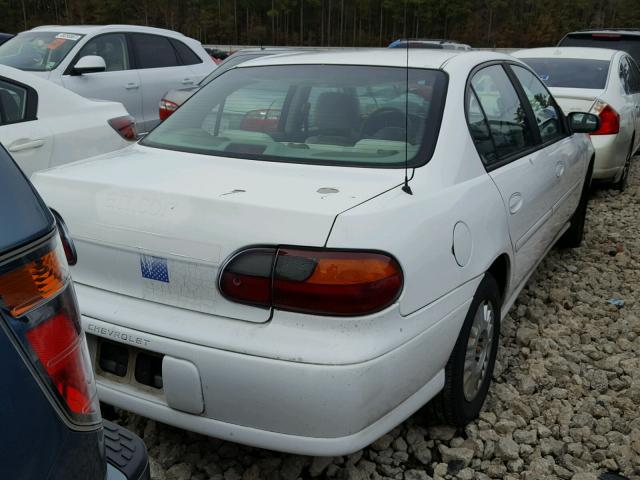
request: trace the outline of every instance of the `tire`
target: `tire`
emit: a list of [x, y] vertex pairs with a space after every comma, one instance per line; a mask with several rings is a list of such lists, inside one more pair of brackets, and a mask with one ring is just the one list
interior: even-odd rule
[[628, 180], [631, 166], [631, 162], [633, 155], [633, 148], [634, 140], [633, 138], [630, 146], [628, 154], [623, 167], [623, 171], [620, 179], [612, 184], [613, 188], [621, 192], [625, 190], [628, 185]]
[[[499, 343], [501, 298], [497, 282], [490, 273], [486, 273], [475, 294], [456, 343], [445, 369], [445, 385], [443, 390], [429, 405], [429, 415], [436, 420], [458, 427], [463, 427], [478, 417], [487, 395], [493, 373]], [[484, 315], [485, 307], [490, 309], [493, 315], [493, 322], [491, 332], [484, 331], [479, 335], [475, 335], [477, 346], [483, 339], [485, 344], [484, 355], [478, 354], [478, 350], [468, 349], [472, 342], [472, 329], [476, 324], [476, 314]], [[468, 350], [471, 357], [476, 359], [474, 366], [484, 365], [480, 378], [475, 381], [467, 381], [468, 389], [465, 393], [465, 379], [471, 377], [470, 373], [465, 371]], [[491, 343], [487, 345], [489, 339]]]
[[592, 159], [589, 165], [583, 186], [578, 206], [570, 219], [570, 227], [562, 236], [558, 241], [558, 246], [562, 248], [576, 248], [580, 246], [584, 237], [584, 226], [586, 221], [587, 209], [588, 204], [592, 178], [594, 160]]

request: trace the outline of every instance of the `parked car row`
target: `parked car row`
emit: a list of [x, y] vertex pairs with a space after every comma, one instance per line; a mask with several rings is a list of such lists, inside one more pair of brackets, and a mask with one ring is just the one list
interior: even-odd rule
[[[136, 123], [116, 104], [83, 99], [55, 84], [56, 73], [97, 85], [114, 50], [100, 42], [120, 39], [119, 58], [131, 62], [112, 73], [133, 72], [141, 79], [145, 70], [140, 41], [163, 40], [167, 49], [154, 51], [154, 62], [172, 57], [182, 65], [157, 67], [156, 78], [168, 70], [205, 67], [197, 42], [159, 30], [115, 27], [45, 27], [21, 34], [0, 48], [0, 60], [44, 69], [52, 83], [9, 67], [0, 67], [0, 141], [8, 145], [55, 218], [35, 195], [31, 200], [37, 231], [22, 231], [29, 242], [52, 241], [27, 259], [54, 279], [24, 301], [11, 290], [3, 290], [4, 256], [0, 256], [0, 309], [9, 333], [41, 376], [48, 364], [29, 335], [50, 317], [57, 319], [56, 301], [66, 307], [62, 328], [92, 366], [83, 379], [91, 386], [84, 396], [93, 400], [93, 375], [101, 401], [186, 429], [254, 446], [309, 455], [345, 455], [368, 445], [429, 402], [434, 416], [460, 428], [478, 416], [487, 395], [497, 353], [501, 322], [537, 265], [554, 245], [577, 247], [582, 243], [590, 184], [595, 177], [625, 185], [631, 156], [640, 141], [635, 61], [625, 52], [604, 49], [566, 48], [523, 50], [515, 55], [450, 48], [401, 48], [303, 52], [277, 49], [241, 51], [204, 73], [187, 91], [175, 90], [162, 96], [160, 123], [136, 143], [134, 126], [147, 127], [145, 112]], [[88, 145], [64, 154], [72, 142], [65, 129], [71, 118], [91, 131]], [[21, 246], [7, 246], [7, 272], [25, 272]], [[40, 124], [43, 134], [5, 133]], [[189, 65], [181, 45], [203, 62]], [[75, 309], [69, 274], [73, 276], [80, 309]], [[88, 110], [95, 112], [94, 124], [81, 117]], [[86, 347], [78, 334], [80, 321], [86, 334]], [[28, 185], [22, 176], [14, 184]]]

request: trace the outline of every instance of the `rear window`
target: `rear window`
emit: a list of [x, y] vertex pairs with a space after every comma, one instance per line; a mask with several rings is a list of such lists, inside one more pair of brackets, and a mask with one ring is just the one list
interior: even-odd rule
[[197, 55], [186, 45], [180, 41], [175, 39], [170, 39], [171, 43], [177, 51], [181, 61], [183, 65], [188, 65], [199, 64], [203, 62], [201, 58]]
[[53, 217], [44, 205], [35, 191], [5, 150], [0, 144], [0, 222], [2, 226], [0, 230], [0, 256], [14, 249], [38, 239], [53, 229]]
[[628, 35], [603, 32], [601, 33], [576, 33], [570, 34], [561, 40], [558, 46], [585, 47], [606, 48], [625, 51], [631, 55], [637, 63], [640, 63], [640, 35]]
[[610, 62], [605, 60], [576, 59], [558, 58], [520, 58], [526, 63], [536, 72], [541, 80], [549, 87], [581, 88], [588, 89], [604, 89], [606, 85]]
[[196, 94], [197, 99], [186, 103], [141, 142], [148, 146], [218, 156], [269, 161], [353, 166], [402, 167], [407, 158], [409, 165], [422, 165], [428, 160], [434, 148], [443, 109], [447, 75], [437, 70], [361, 66], [333, 65], [285, 65], [281, 66], [249, 67], [233, 69], [214, 79]]

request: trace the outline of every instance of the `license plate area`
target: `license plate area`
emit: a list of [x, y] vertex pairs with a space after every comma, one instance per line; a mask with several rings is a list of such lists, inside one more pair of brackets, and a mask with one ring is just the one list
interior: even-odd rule
[[97, 376], [102, 377], [121, 383], [130, 384], [156, 394], [163, 392], [162, 362], [164, 355], [100, 338], [94, 336], [96, 343], [95, 371]]

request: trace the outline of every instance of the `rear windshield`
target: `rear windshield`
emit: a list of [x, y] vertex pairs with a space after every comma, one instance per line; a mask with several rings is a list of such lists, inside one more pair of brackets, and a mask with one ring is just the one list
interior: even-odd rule
[[550, 87], [582, 88], [587, 89], [605, 89], [610, 63], [611, 62], [604, 60], [576, 59], [557, 58], [520, 58], [534, 70], [545, 84]]
[[208, 84], [141, 142], [148, 146], [204, 154], [257, 160], [319, 164], [385, 167], [402, 167], [407, 159], [409, 165], [422, 165], [427, 161], [434, 147], [440, 122], [446, 86], [446, 75], [439, 70], [337, 65], [285, 65], [283, 66], [243, 67], [230, 70]]
[[50, 71], [55, 69], [84, 35], [72, 33], [50, 32], [39, 31], [35, 32], [31, 31], [20, 34], [0, 46], [0, 64], [6, 65], [26, 71]]
[[36, 240], [53, 229], [53, 218], [40, 199], [35, 191], [5, 150], [0, 146], [0, 256], [16, 248]]
[[640, 35], [636, 36], [602, 32], [604, 33], [588, 33], [570, 34], [561, 40], [558, 46], [585, 47], [606, 48], [625, 51], [631, 55], [638, 64], [640, 64]]

